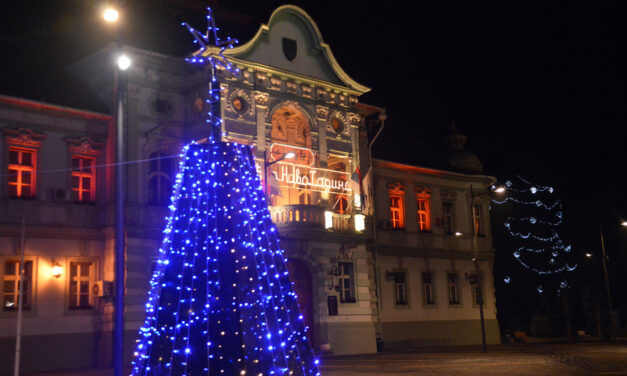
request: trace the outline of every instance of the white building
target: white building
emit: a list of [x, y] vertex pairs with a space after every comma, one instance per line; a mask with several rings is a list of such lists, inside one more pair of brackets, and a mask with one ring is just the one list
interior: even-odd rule
[[[370, 89], [354, 81], [340, 68], [312, 19], [300, 8], [286, 4], [275, 11], [250, 42], [226, 51], [227, 58], [242, 71], [237, 78], [219, 70], [224, 139], [252, 146], [267, 190], [272, 192], [270, 212], [279, 230], [305, 320], [312, 328], [312, 345], [340, 354], [375, 353], [378, 336], [390, 347], [407, 340], [422, 346], [479, 343], [478, 313], [465, 275], [473, 273], [471, 238], [447, 235], [442, 225], [444, 202], [452, 204], [451, 221], [455, 231], [471, 232], [469, 184], [481, 189], [491, 182], [491, 177], [437, 171], [376, 160], [375, 164], [377, 242], [372, 241], [372, 199], [365, 208], [356, 176], [369, 169], [365, 147], [365, 118], [381, 109], [359, 103], [359, 97]], [[25, 372], [111, 364], [112, 300], [108, 287], [114, 279], [114, 175], [115, 125], [109, 115], [9, 97], [0, 97], [0, 164], [3, 170], [0, 193], [0, 275], [3, 297], [0, 313], [0, 365], [12, 364], [14, 355], [18, 261], [22, 217], [25, 221], [26, 286], [21, 369]], [[125, 193], [126, 255], [125, 338], [128, 361], [143, 319], [148, 283], [158, 253], [178, 154], [185, 143], [208, 136], [205, 121], [208, 73], [177, 58], [128, 47], [134, 65], [127, 72], [124, 153], [126, 162]], [[113, 97], [112, 49], [106, 49], [77, 62], [70, 70], [84, 79], [92, 93], [110, 105]], [[489, 342], [498, 340], [498, 327], [495, 320], [487, 201], [481, 198], [480, 259], [486, 297], [486, 313]], [[428, 231], [419, 231], [417, 197], [428, 197]], [[399, 198], [398, 217], [390, 216], [390, 191]], [[452, 301], [448, 279], [456, 274], [458, 303]], [[431, 291], [420, 281], [431, 272]], [[297, 157], [275, 162], [290, 151]], [[11, 371], [11, 367], [1, 367], [0, 373]], [[377, 296], [375, 269], [380, 289]]]

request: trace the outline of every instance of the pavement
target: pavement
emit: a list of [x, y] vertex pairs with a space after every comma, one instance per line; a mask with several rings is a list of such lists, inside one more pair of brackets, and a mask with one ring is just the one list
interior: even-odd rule
[[[534, 345], [510, 345], [488, 346], [488, 353], [482, 353], [480, 347], [455, 347], [436, 349], [422, 349], [413, 351], [349, 356], [323, 356], [320, 369], [323, 376], [387, 376], [398, 375], [407, 376], [411, 375], [432, 376], [438, 375], [501, 376], [531, 375], [536, 376], [558, 375], [573, 376], [604, 375], [627, 376], [627, 343], [615, 344]], [[22, 376], [112, 376], [111, 368], [91, 368], [78, 370], [27, 374]]]

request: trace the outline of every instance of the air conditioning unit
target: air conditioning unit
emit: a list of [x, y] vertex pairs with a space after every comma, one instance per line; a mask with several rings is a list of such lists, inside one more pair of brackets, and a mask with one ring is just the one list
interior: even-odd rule
[[98, 297], [108, 297], [112, 296], [112, 283], [113, 282], [100, 280], [101, 281], [97, 281], [93, 284], [92, 289], [93, 296]]
[[52, 199], [53, 201], [60, 202], [70, 201], [72, 198], [72, 194], [71, 190], [62, 188], [53, 188], [51, 193]]

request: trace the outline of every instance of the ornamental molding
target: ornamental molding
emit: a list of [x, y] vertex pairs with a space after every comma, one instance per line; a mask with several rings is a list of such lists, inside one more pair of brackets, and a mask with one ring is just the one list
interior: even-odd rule
[[440, 191], [440, 195], [443, 201], [454, 202], [457, 196], [457, 192], [451, 189], [445, 188], [441, 188]]
[[269, 98], [269, 93], [262, 92], [258, 91], [254, 91], [256, 92], [253, 92], [255, 104], [257, 106], [263, 107], [267, 107]]
[[[338, 111], [333, 111], [327, 123], [327, 134], [335, 134], [339, 139], [342, 134], [347, 135], [348, 133], [347, 121], [346, 117], [342, 112]], [[336, 119], [342, 123], [342, 127], [339, 131], [333, 128], [333, 120]]]
[[29, 147], [39, 148], [46, 137], [44, 134], [35, 133], [32, 129], [26, 128], [12, 129], [4, 128], [0, 130], [5, 136], [7, 143], [16, 144]]
[[430, 186], [422, 185], [418, 185], [414, 187], [414, 189], [416, 196], [421, 197], [430, 197], [432, 194], [432, 189]]
[[325, 106], [317, 105], [315, 107], [316, 117], [321, 120], [327, 120], [329, 113], [329, 107]]
[[[250, 116], [254, 115], [254, 109], [252, 105], [252, 98], [250, 94], [246, 91], [241, 89], [234, 89], [229, 93], [225, 94], [226, 99], [227, 97], [226, 109], [231, 112], [238, 114], [238, 117], [242, 117], [246, 114]], [[234, 107], [234, 100], [239, 97], [244, 101], [241, 105], [245, 106], [245, 108], [238, 110]], [[268, 97], [268, 93], [264, 93]], [[256, 99], [254, 103], [258, 103]], [[267, 98], [266, 99], [267, 104]]]
[[88, 137], [74, 138], [67, 137], [63, 139], [68, 145], [69, 151], [73, 154], [79, 154], [84, 155], [97, 156], [101, 154], [101, 150], [104, 145], [104, 143], [95, 140], [87, 136]]
[[356, 113], [349, 112], [348, 114], [347, 112], [347, 118], [349, 125], [357, 127], [358, 126], [361, 119], [360, 115], [359, 115]]
[[393, 183], [387, 183], [388, 191], [391, 194], [395, 194], [404, 195], [405, 193], [405, 186], [401, 185], [403, 184], [397, 182]]

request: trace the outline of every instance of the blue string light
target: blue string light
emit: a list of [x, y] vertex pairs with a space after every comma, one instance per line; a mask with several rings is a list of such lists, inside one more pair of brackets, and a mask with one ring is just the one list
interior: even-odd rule
[[[212, 131], [207, 143], [187, 145], [184, 149], [174, 187], [156, 269], [151, 278], [144, 324], [140, 327], [131, 376], [164, 375], [286, 375], [319, 376], [318, 361], [315, 357], [307, 333], [310, 329], [305, 324], [288, 273], [284, 252], [279, 245], [278, 233], [272, 222], [268, 206], [250, 149], [246, 146], [233, 143], [218, 142], [222, 121], [219, 117], [220, 92], [217, 88], [216, 69], [225, 69], [236, 75], [238, 71], [223, 56], [224, 48], [231, 48], [236, 41], [229, 38], [221, 41], [216, 34], [218, 30], [208, 8], [208, 28], [204, 35], [184, 23], [202, 49], [188, 62], [209, 64], [212, 76], [209, 83], [208, 118]], [[200, 53], [209, 47], [210, 35], [221, 51], [204, 58]]]
[[[504, 222], [504, 226], [513, 240], [518, 245], [512, 253], [513, 259], [524, 268], [540, 276], [561, 275], [576, 270], [578, 264], [573, 264], [569, 256], [573, 247], [564, 243], [557, 230], [563, 221], [562, 202], [553, 198], [554, 191], [553, 187], [535, 184], [519, 176], [514, 184], [510, 179], [505, 182], [509, 196], [501, 200], [493, 199], [493, 204], [502, 205], [509, 204], [513, 210], [523, 213], [520, 217], [508, 216]], [[558, 291], [569, 287], [568, 282], [562, 278]], [[536, 289], [540, 294], [545, 291], [544, 285], [538, 285]], [[511, 284], [512, 278], [508, 275], [504, 277], [505, 284]]]
[[277, 230], [273, 225], [250, 149], [246, 146], [227, 143], [187, 145], [175, 187], [157, 267], [151, 279], [145, 322], [141, 328], [131, 375], [320, 375], [308, 336], [288, 274], [284, 252], [279, 245]]

